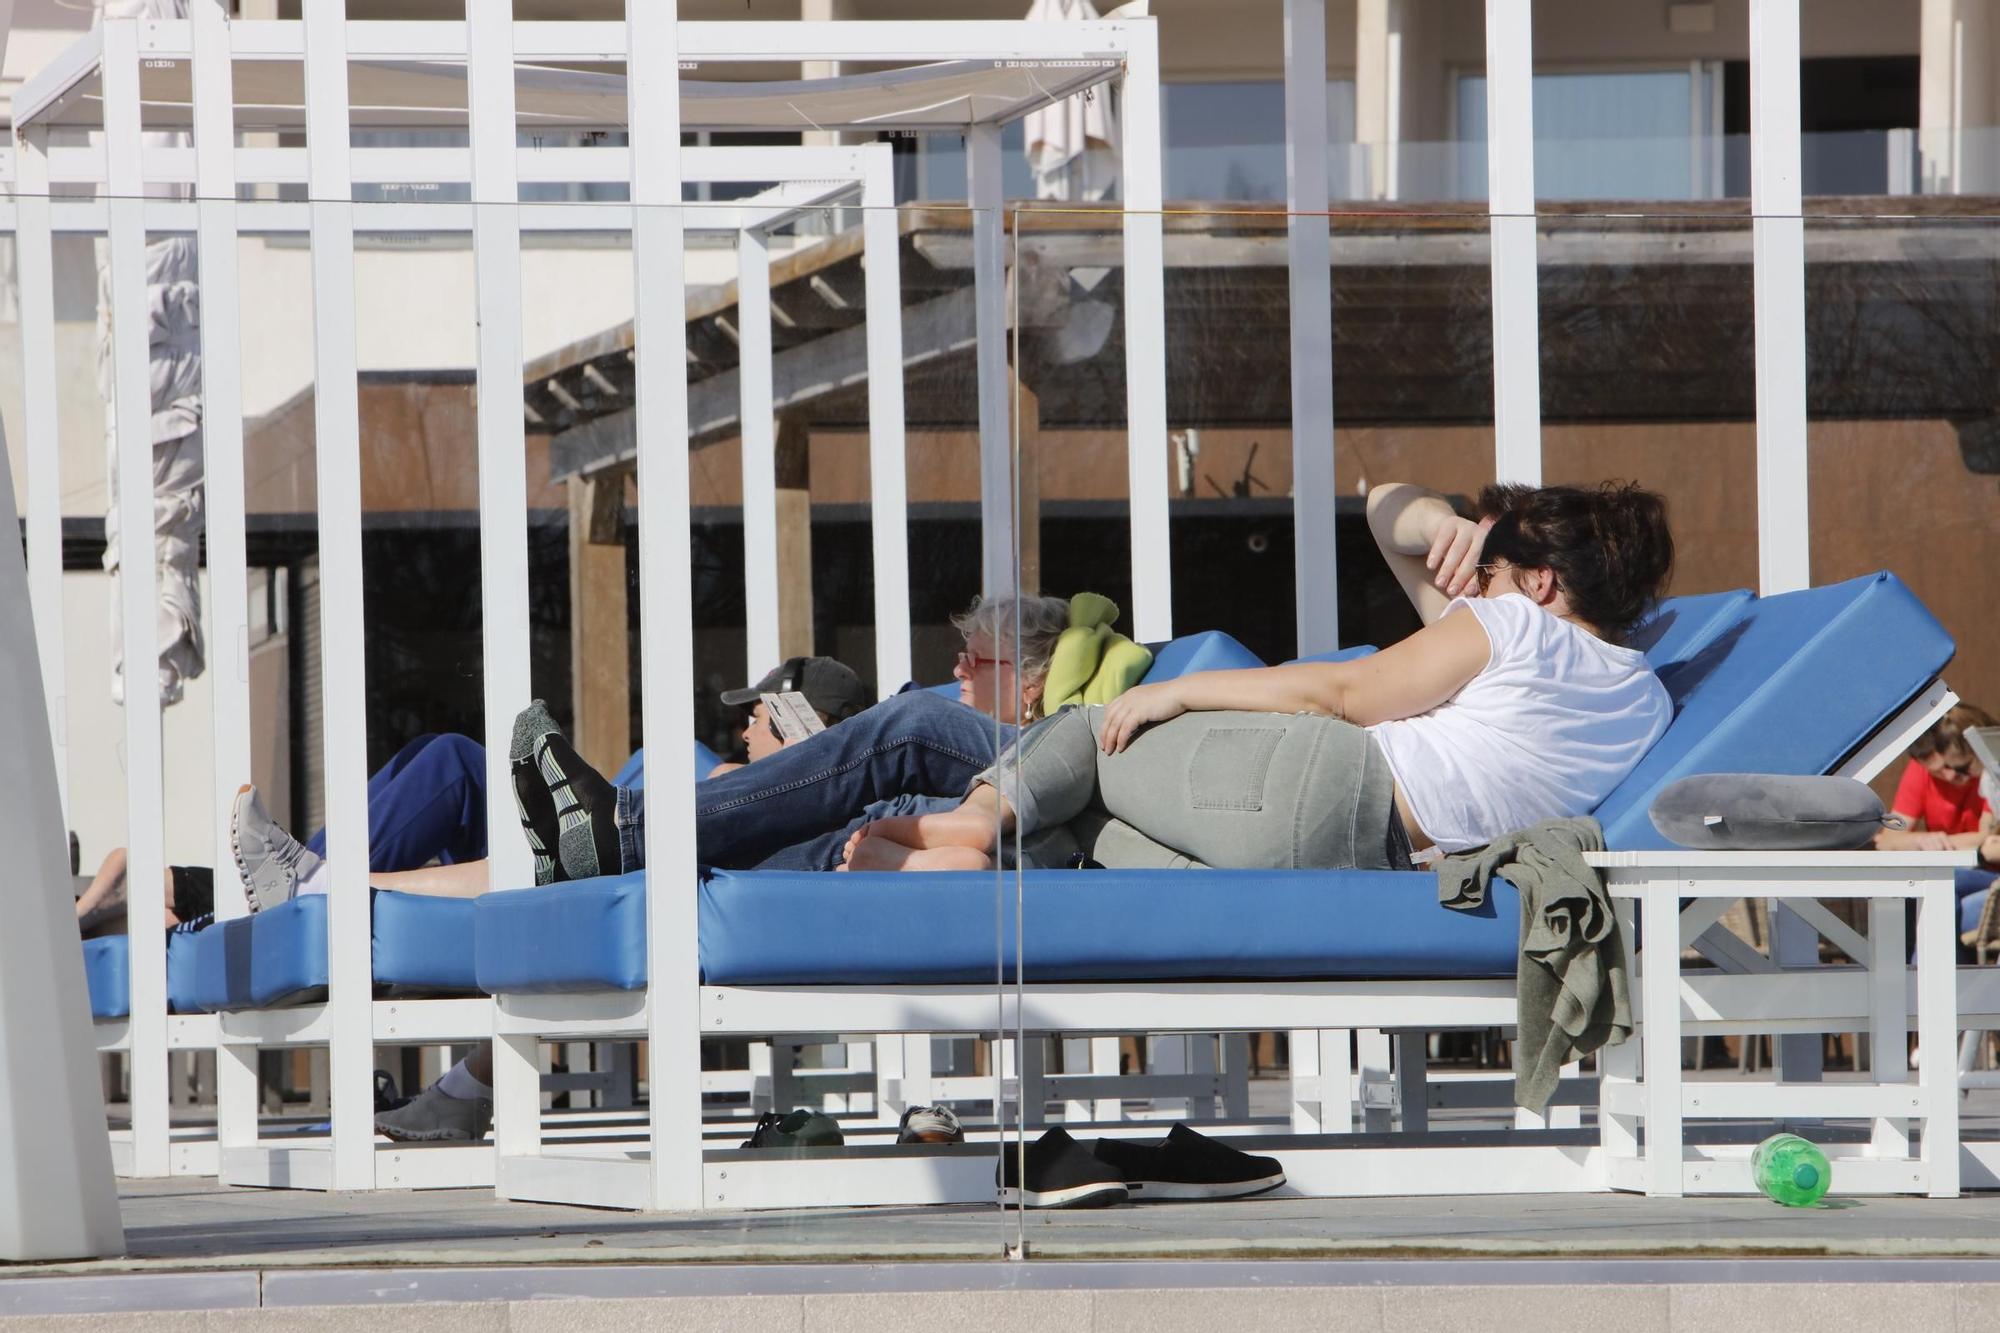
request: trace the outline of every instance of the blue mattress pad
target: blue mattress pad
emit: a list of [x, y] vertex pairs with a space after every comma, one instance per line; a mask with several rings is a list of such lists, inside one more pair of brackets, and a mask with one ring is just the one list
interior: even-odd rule
[[[1025, 975], [1030, 982], [1349, 977], [1488, 977], [1514, 974], [1519, 897], [1503, 882], [1476, 913], [1443, 911], [1432, 873], [1380, 871], [1049, 871], [1032, 872], [1025, 880]], [[985, 984], [996, 977], [994, 878], [989, 874], [899, 874], [750, 871], [713, 873], [698, 888], [702, 977], [712, 984]], [[644, 875], [638, 873], [486, 895], [477, 902], [477, 981], [492, 993], [552, 993], [639, 989], [646, 983]], [[999, 951], [1013, 968], [1012, 906]]]
[[[1518, 935], [1518, 895], [1503, 885], [1479, 914], [1444, 910], [1429, 873], [1357, 871], [1097, 871], [1032, 871], [1025, 877], [1025, 973], [1031, 982], [1293, 978], [1476, 977], [1513, 975]], [[1667, 600], [1633, 634], [1674, 698], [1676, 715], [1664, 738], [1596, 812], [1613, 848], [1662, 847], [1646, 813], [1655, 792], [1693, 773], [1735, 771], [1828, 772], [1933, 680], [1953, 653], [1953, 641], [1898, 579], [1879, 575], [1763, 599], [1729, 591]], [[768, 871], [714, 873], [698, 887], [700, 952], [704, 977], [713, 984], [983, 984], [995, 978], [995, 885], [992, 875], [818, 874]], [[629, 989], [644, 985], [644, 876], [631, 875], [486, 896], [479, 901], [476, 928], [479, 983], [495, 994]], [[1227, 635], [1203, 635], [1161, 646], [1155, 675], [1257, 663]], [[996, 952], [1013, 957], [1012, 909], [998, 913], [1006, 931]]]
[[[189, 938], [193, 943], [191, 996], [194, 1008], [206, 1011], [270, 1008], [311, 1002], [324, 996], [327, 979], [327, 896], [315, 894], [301, 897], [254, 915], [217, 923]], [[473, 971], [473, 900], [373, 891], [373, 970], [377, 988], [387, 994], [442, 995], [478, 993]]]
[[[87, 987], [93, 1020], [109, 1020], [127, 1017], [130, 1011], [130, 937], [122, 934], [87, 939], [82, 942]], [[167, 989], [170, 1013], [197, 1013], [193, 992], [195, 933], [166, 932]]]

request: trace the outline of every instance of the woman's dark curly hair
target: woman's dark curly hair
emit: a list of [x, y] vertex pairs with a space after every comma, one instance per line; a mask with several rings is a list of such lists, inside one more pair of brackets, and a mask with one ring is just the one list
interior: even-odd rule
[[1482, 549], [1482, 560], [1504, 559], [1517, 567], [1550, 569], [1574, 613], [1607, 637], [1618, 641], [1654, 604], [1672, 572], [1674, 549], [1663, 498], [1632, 483], [1604, 483], [1595, 487], [1492, 485], [1483, 488], [1475, 505], [1480, 517], [1494, 519]]

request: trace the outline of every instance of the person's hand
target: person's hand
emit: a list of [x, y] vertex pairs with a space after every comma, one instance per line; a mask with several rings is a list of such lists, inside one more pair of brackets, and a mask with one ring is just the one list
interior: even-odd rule
[[1914, 850], [1923, 851], [1943, 851], [1952, 850], [1950, 836], [1946, 833], [1930, 831], [1920, 831], [1904, 835], [1908, 840], [1907, 846]]
[[2000, 834], [1990, 834], [1983, 838], [1977, 849], [1978, 860], [1981, 868], [2000, 870]]
[[1186, 710], [1172, 681], [1134, 686], [1107, 705], [1100, 737], [1101, 748], [1105, 754], [1118, 753], [1125, 749], [1143, 728], [1178, 716]]
[[1426, 559], [1426, 567], [1431, 571], [1433, 584], [1448, 596], [1457, 597], [1476, 587], [1477, 571], [1486, 536], [1494, 521], [1491, 517], [1476, 521], [1453, 515], [1437, 524]]

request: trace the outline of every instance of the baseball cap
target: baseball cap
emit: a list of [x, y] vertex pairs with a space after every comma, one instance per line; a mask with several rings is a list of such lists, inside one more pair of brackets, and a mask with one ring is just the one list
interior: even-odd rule
[[868, 707], [872, 703], [859, 678], [848, 666], [833, 658], [821, 656], [797, 656], [786, 660], [755, 684], [743, 689], [723, 691], [719, 697], [724, 704], [735, 706], [754, 706], [763, 694], [795, 691], [804, 695], [813, 708], [837, 723]]

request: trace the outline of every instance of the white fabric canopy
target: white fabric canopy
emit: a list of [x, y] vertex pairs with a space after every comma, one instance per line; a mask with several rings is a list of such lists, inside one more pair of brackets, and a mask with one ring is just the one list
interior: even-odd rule
[[[812, 80], [769, 82], [681, 82], [683, 128], [784, 130], [959, 127], [979, 123], [1009, 122], [1117, 75], [1115, 60], [1033, 64], [952, 61]], [[462, 127], [467, 123], [465, 66], [446, 62], [395, 63], [356, 61], [350, 64], [351, 119], [356, 127]], [[525, 64], [517, 69], [517, 114], [522, 127], [623, 128], [629, 112], [624, 74]], [[234, 88], [238, 129], [303, 129], [303, 69], [296, 61], [240, 60], [235, 65]], [[180, 125], [191, 119], [189, 66], [183, 61], [144, 64], [140, 87], [149, 125]], [[98, 126], [103, 122], [99, 71], [92, 64], [47, 106], [20, 109], [35, 123]]]

